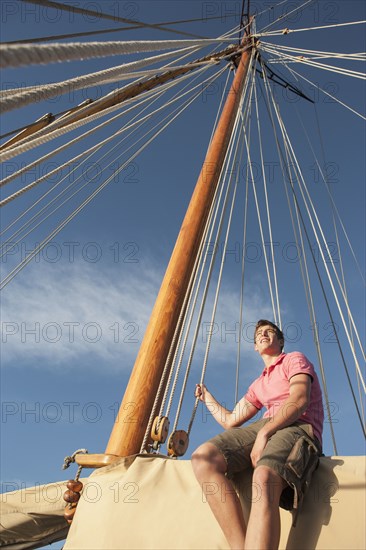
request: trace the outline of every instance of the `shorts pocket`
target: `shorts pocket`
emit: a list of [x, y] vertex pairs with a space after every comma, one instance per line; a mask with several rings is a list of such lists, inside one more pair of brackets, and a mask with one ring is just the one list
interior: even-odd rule
[[304, 495], [310, 484], [312, 474], [317, 467], [319, 462], [319, 452], [315, 444], [307, 435], [302, 435], [295, 443], [285, 463], [284, 479], [288, 482], [289, 486], [293, 489], [292, 496], [293, 500], [291, 505], [290, 500], [291, 496], [291, 492], [285, 489], [282, 495], [280, 504], [283, 508], [292, 510], [293, 517], [292, 526], [295, 527], [297, 519], [297, 515], [302, 503]]
[[295, 474], [298, 479], [306, 481], [308, 477], [317, 466], [319, 461], [318, 450], [314, 443], [306, 436], [302, 436], [297, 440], [288, 457], [285, 466]]

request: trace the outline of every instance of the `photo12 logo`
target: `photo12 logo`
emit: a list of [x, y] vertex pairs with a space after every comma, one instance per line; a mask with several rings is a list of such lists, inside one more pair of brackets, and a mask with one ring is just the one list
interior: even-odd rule
[[91, 321], [83, 323], [76, 321], [65, 321], [61, 322], [51, 321], [41, 323], [38, 321], [33, 322], [29, 321], [25, 322], [3, 321], [1, 324], [1, 344], [11, 343], [15, 340], [24, 344], [55, 344], [59, 342], [70, 344], [78, 342], [83, 342], [87, 344], [95, 344], [101, 341], [103, 338], [116, 344], [123, 343], [134, 344], [138, 344], [140, 340], [140, 329], [139, 324], [133, 321], [129, 321], [121, 323], [117, 321], [107, 327], [103, 327], [99, 322]]
[[84, 243], [77, 241], [62, 241], [64, 242], [51, 241], [41, 247], [40, 243], [17, 242], [9, 241], [3, 244], [1, 258], [1, 263], [6, 263], [13, 259], [19, 261], [23, 261], [33, 254], [35, 262], [44, 262], [53, 264], [63, 261], [70, 263], [74, 263], [78, 260], [94, 264], [103, 260], [109, 260], [115, 263], [135, 264], [140, 262], [140, 247], [136, 242], [132, 242], [121, 243], [117, 241], [111, 244], [92, 241]]
[[29, 1], [2, 0], [0, 3], [1, 9], [1, 23], [8, 24], [15, 20], [24, 23], [39, 23], [47, 24], [62, 23], [71, 25], [79, 22], [96, 23], [102, 21], [105, 17], [126, 23], [126, 19], [132, 19], [136, 20], [139, 14], [141, 2], [123, 1], [118, 0], [112, 1], [103, 0], [98, 2], [93, 0], [72, 1], [72, 6], [65, 2], [46, 2], [29, 0]]

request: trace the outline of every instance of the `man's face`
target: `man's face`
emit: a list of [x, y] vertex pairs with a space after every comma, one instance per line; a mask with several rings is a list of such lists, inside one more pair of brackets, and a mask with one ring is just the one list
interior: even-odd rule
[[261, 354], [276, 354], [281, 353], [282, 342], [278, 338], [275, 329], [269, 325], [263, 325], [257, 329], [255, 336], [255, 350]]

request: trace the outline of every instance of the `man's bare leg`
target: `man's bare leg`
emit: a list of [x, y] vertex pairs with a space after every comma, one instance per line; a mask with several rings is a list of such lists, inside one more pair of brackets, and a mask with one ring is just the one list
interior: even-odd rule
[[252, 550], [275, 550], [279, 547], [280, 533], [280, 521], [279, 502], [282, 491], [286, 483], [275, 471], [268, 467], [264, 466], [259, 466], [254, 470], [253, 477], [253, 490], [251, 510], [248, 525], [245, 548]]
[[243, 550], [245, 538], [245, 524], [240, 501], [231, 483], [225, 475], [227, 465], [223, 456], [216, 446], [211, 443], [204, 443], [192, 454], [192, 464], [195, 475], [200, 484], [213, 513], [221, 528], [232, 550]]

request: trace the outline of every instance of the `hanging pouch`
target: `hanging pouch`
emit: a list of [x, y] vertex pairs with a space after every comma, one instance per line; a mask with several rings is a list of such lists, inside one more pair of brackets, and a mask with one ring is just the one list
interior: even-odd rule
[[319, 459], [317, 447], [310, 438], [304, 435], [297, 440], [286, 461], [285, 467], [293, 472], [299, 480], [305, 481], [308, 476], [307, 474], [311, 474], [317, 467]]
[[293, 515], [293, 528], [296, 524], [297, 514], [301, 505], [305, 493], [310, 483], [312, 474], [317, 467], [319, 462], [319, 450], [309, 436], [303, 434], [296, 442], [289, 455], [285, 464], [284, 477], [293, 491], [293, 500], [290, 506], [288, 501], [289, 491], [285, 489], [282, 496], [282, 506], [287, 509], [292, 509]]

